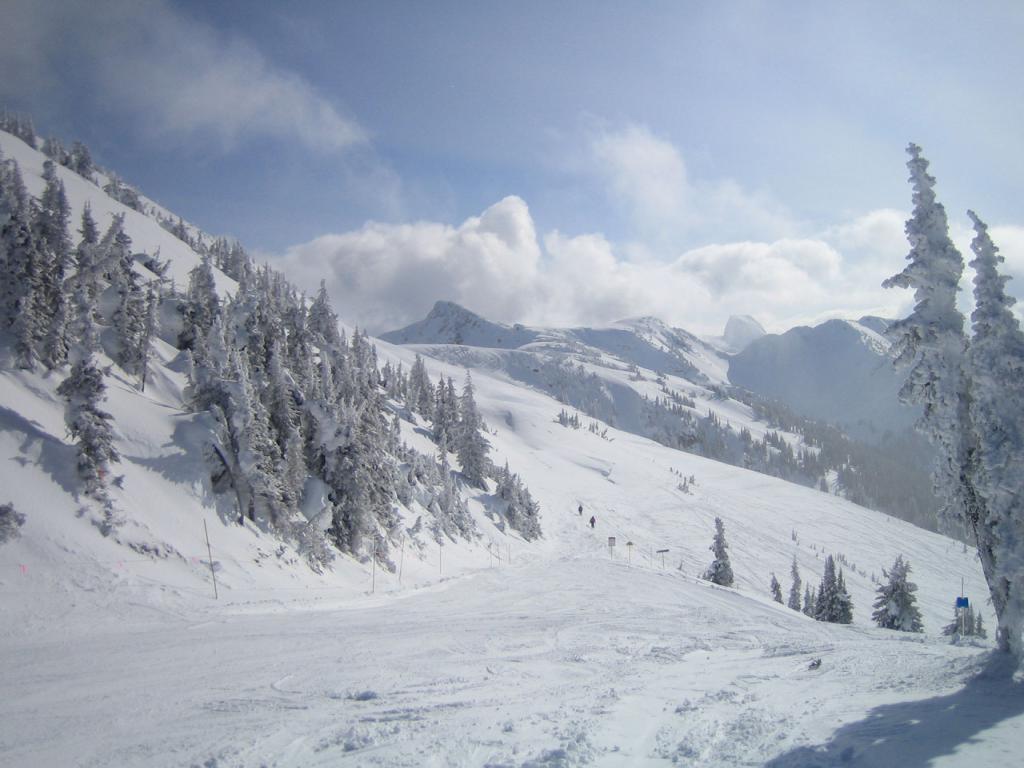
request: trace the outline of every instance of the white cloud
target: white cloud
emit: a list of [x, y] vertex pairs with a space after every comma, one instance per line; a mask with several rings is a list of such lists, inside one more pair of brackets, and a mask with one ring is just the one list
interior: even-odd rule
[[618, 131], [602, 131], [595, 134], [590, 143], [592, 168], [603, 181], [613, 202], [627, 210], [638, 235], [650, 243], [675, 243], [699, 237], [714, 239], [726, 233], [731, 237], [772, 238], [792, 236], [798, 229], [789, 214], [765, 192], [751, 193], [732, 180], [696, 180], [691, 178], [682, 154], [670, 141], [655, 135], [645, 126], [632, 124]]
[[143, 127], [159, 138], [210, 138], [231, 149], [242, 137], [258, 135], [298, 141], [316, 151], [335, 152], [366, 141], [365, 131], [353, 120], [344, 116], [303, 77], [274, 65], [249, 43], [234, 37], [222, 36], [161, 0], [100, 0], [88, 3], [65, 3], [54, 0], [16, 0], [4, 12], [4, 31], [0, 33], [0, 64], [6, 73], [27, 73], [23, 85], [7, 77], [6, 89], [22, 87], [27, 98], [36, 87], [60, 82], [57, 59], [71, 61], [77, 75], [89, 81], [96, 99], [139, 121]]
[[[571, 237], [554, 230], [539, 239], [526, 202], [510, 196], [458, 226], [427, 222], [399, 225], [370, 223], [353, 232], [324, 236], [290, 249], [278, 262], [288, 275], [312, 291], [324, 276], [341, 317], [377, 332], [398, 328], [422, 318], [437, 299], [453, 300], [492, 320], [556, 325], [597, 324], [637, 315], [654, 315], [698, 333], [718, 334], [730, 314], [754, 314], [770, 331], [835, 316], [855, 317], [868, 313], [894, 316], [908, 308], [908, 293], [882, 290], [880, 282], [902, 266], [902, 250], [888, 237], [899, 213], [877, 211], [818, 237], [714, 244], [692, 249], [669, 261], [634, 255], [625, 259], [615, 245], [597, 233]], [[840, 247], [842, 241], [858, 256], [851, 260]]]
[[394, 225], [370, 222], [358, 230], [342, 234], [323, 236], [288, 250], [281, 262], [287, 274], [311, 291], [322, 277], [326, 280], [340, 316], [376, 331], [390, 330], [422, 318], [437, 299], [450, 299], [474, 309], [493, 319], [516, 319], [528, 315], [536, 299], [532, 294], [539, 283], [540, 248], [528, 208], [520, 198], [508, 197], [487, 209], [481, 216], [471, 218], [458, 227], [428, 222]]

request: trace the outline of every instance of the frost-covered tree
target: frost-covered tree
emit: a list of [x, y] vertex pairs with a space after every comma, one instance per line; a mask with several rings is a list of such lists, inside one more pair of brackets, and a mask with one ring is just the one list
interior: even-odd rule
[[44, 163], [43, 176], [46, 185], [38, 202], [33, 206], [32, 227], [38, 253], [39, 281], [34, 296], [36, 306], [34, 312], [42, 326], [36, 330], [39, 336], [41, 361], [49, 370], [58, 367], [66, 361], [68, 349], [66, 334], [68, 313], [65, 281], [71, 258], [71, 244], [68, 232], [70, 209], [63, 184], [58, 177], [54, 163], [48, 160]]
[[488, 442], [482, 435], [483, 423], [476, 406], [471, 376], [467, 370], [465, 385], [459, 403], [458, 423], [455, 429], [455, 448], [461, 465], [464, 478], [470, 485], [479, 488], [485, 487], [485, 478], [489, 470], [487, 455], [489, 448]]
[[728, 545], [726, 541], [724, 523], [720, 518], [716, 517], [715, 521], [716, 533], [710, 549], [714, 555], [714, 559], [704, 575], [705, 579], [721, 586], [733, 586], [734, 577], [727, 551]]
[[421, 356], [417, 353], [413, 364], [410, 370], [407, 403], [410, 409], [428, 419], [434, 419], [434, 400], [433, 389], [430, 383], [425, 364]]
[[110, 463], [120, 461], [114, 443], [112, 416], [100, 408], [105, 396], [105, 386], [102, 373], [96, 364], [92, 354], [84, 354], [74, 363], [68, 376], [56, 390], [66, 400], [65, 421], [68, 434], [76, 442], [78, 474], [84, 485], [86, 494], [98, 500], [106, 501], [105, 485]]
[[973, 475], [979, 499], [973, 526], [998, 620], [997, 639], [1001, 648], [1024, 657], [1024, 503], [1020, 489], [1024, 476], [1024, 335], [1012, 310], [1015, 300], [1005, 292], [1007, 276], [1000, 274], [999, 266], [1004, 260], [989, 236], [987, 226], [970, 210], [976, 235], [972, 243], [975, 307], [972, 317], [974, 333], [969, 355], [971, 377], [970, 426], [973, 430]]
[[74, 141], [70, 150], [68, 166], [72, 170], [87, 179], [93, 182], [93, 175], [95, 171], [95, 167], [88, 147], [80, 141]]
[[153, 280], [147, 288], [146, 294], [144, 322], [136, 356], [139, 362], [140, 382], [140, 390], [145, 392], [152, 342], [159, 328], [159, 309], [161, 297], [159, 283]]
[[0, 261], [3, 297], [3, 327], [11, 329], [16, 363], [22, 369], [32, 369], [38, 360], [37, 341], [44, 326], [43, 318], [38, 315], [39, 305], [38, 297], [41, 292], [40, 258], [32, 229], [29, 199], [18, 165], [12, 161], [0, 161]]
[[945, 208], [937, 200], [934, 190], [935, 180], [928, 172], [928, 162], [917, 145], [910, 144], [908, 149], [914, 208], [905, 228], [911, 249], [904, 270], [883, 282], [883, 286], [914, 289], [915, 307], [909, 316], [893, 323], [888, 330], [896, 355], [896, 366], [908, 368], [907, 378], [900, 391], [900, 398], [904, 403], [923, 406], [918, 428], [936, 447], [937, 463], [934, 474], [937, 498], [944, 500], [945, 506], [938, 512], [943, 530], [960, 532], [977, 513], [977, 503], [967, 468], [970, 462], [968, 395], [964, 368], [966, 347], [963, 317], [956, 307], [958, 286], [963, 270], [963, 259], [950, 238]]
[[[979, 626], [980, 614], [976, 614], [971, 606], [961, 608], [954, 602], [953, 620], [942, 628], [942, 634], [953, 638], [953, 643], [963, 637], [971, 637], [976, 635]], [[980, 637], [986, 637], [983, 629]]]
[[804, 614], [810, 617], [814, 617], [816, 609], [816, 590], [813, 590], [808, 583], [805, 587], [803, 610]]
[[797, 611], [801, 611], [801, 588], [802, 582], [796, 558], [794, 555], [791, 567], [791, 575], [792, 583], [788, 598], [787, 606], [791, 609]]
[[771, 574], [770, 589], [773, 600], [779, 604], [783, 604], [783, 599], [781, 585], [773, 571]]
[[920, 612], [916, 605], [916, 598], [914, 594], [917, 590], [917, 586], [909, 580], [910, 564], [900, 555], [896, 559], [892, 567], [887, 571], [883, 569], [883, 577], [888, 579], [888, 583], [880, 584], [877, 590], [877, 597], [873, 605], [875, 609], [871, 618], [882, 628], [910, 632], [923, 632], [923, 626]]
[[845, 586], [845, 581], [841, 570], [837, 573], [834, 556], [830, 555], [826, 558], [823, 577], [814, 600], [814, 618], [824, 622], [848, 624], [852, 622], [852, 603]]
[[503, 468], [497, 472], [496, 479], [497, 483], [496, 492], [497, 497], [507, 503], [504, 511], [504, 515], [510, 527], [520, 532], [525, 540], [532, 540], [542, 535], [539, 520], [540, 508], [518, 475], [510, 471], [507, 462]]
[[194, 349], [196, 340], [207, 333], [221, 311], [220, 301], [209, 256], [204, 256], [198, 265], [190, 271], [188, 289], [182, 306], [183, 326], [178, 338], [178, 349]]
[[458, 401], [455, 394], [454, 385], [450, 378], [446, 381], [442, 375], [439, 380], [435, 391], [433, 413], [433, 435], [436, 442], [440, 443], [442, 439], [449, 445], [455, 444], [455, 432], [458, 421]]
[[25, 515], [19, 512], [10, 503], [0, 504], [0, 545], [20, 537], [20, 529], [24, 524], [26, 520]]

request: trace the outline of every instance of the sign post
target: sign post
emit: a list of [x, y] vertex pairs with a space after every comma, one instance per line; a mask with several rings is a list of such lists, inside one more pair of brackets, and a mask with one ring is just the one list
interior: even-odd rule
[[609, 553], [611, 558], [614, 559], [614, 548], [616, 544], [616, 537], [612, 536], [608, 536], [608, 541]]
[[664, 570], [665, 566], [665, 554], [670, 550], [667, 548], [663, 549], [656, 550], [658, 554], [661, 554], [662, 558], [662, 567]]
[[626, 541], [627, 553], [627, 563], [631, 565], [631, 552], [634, 545], [632, 541]]
[[965, 633], [965, 621], [967, 610], [969, 607], [969, 598], [961, 596], [956, 599], [956, 606], [960, 621], [960, 633], [962, 637]]

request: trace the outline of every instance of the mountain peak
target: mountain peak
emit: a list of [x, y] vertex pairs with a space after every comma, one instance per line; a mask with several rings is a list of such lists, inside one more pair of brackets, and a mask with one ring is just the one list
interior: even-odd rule
[[731, 315], [728, 320], [725, 327], [723, 337], [726, 344], [735, 352], [740, 352], [752, 342], [766, 334], [765, 328], [751, 315]]

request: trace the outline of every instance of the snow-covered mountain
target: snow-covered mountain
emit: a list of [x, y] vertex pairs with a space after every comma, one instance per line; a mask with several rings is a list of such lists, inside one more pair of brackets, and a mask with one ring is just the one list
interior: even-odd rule
[[893, 366], [889, 350], [890, 345], [883, 335], [885, 320], [867, 317], [858, 322], [843, 320], [830, 320], [814, 327], [800, 326], [779, 335], [766, 335], [753, 341], [730, 359], [728, 376], [732, 383], [769, 398], [780, 400], [806, 417], [834, 422], [854, 431], [860, 436], [876, 440], [886, 431], [896, 433], [907, 430], [916, 421], [917, 411], [900, 403], [897, 396], [902, 380]]
[[[13, 765], [493, 765], [550, 766], [812, 764], [809, 759], [884, 764], [882, 747], [969, 766], [1018, 748], [1021, 712], [993, 706], [1015, 692], [993, 681], [961, 686], [986, 663], [978, 646], [951, 646], [942, 635], [962, 580], [972, 598], [986, 592], [976, 558], [957, 542], [765, 471], [826, 454], [826, 444], [727, 392], [727, 359], [710, 345], [648, 317], [599, 328], [534, 329], [490, 323], [452, 304], [438, 304], [425, 321], [376, 342], [372, 353], [354, 340], [331, 373], [306, 371], [319, 384], [335, 375], [388, 417], [389, 439], [407, 446], [381, 463], [406, 473], [409, 495], [388, 497], [384, 519], [357, 551], [336, 550], [316, 568], [296, 540], [264, 519], [238, 519], [236, 500], [209, 460], [225, 423], [194, 404], [204, 356], [177, 349], [186, 289], [211, 239], [189, 227], [187, 243], [145, 212], [129, 209], [77, 174], [58, 166], [76, 222], [87, 203], [102, 230], [121, 214], [139, 275], [158, 250], [177, 286], [165, 299], [163, 328], [152, 341], [146, 387], [119, 364], [103, 311], [100, 361], [119, 462], [111, 465], [108, 495], [121, 524], [108, 536], [81, 486], [59, 387], [69, 367], [18, 369], [8, 331], [0, 337], [0, 500], [25, 518], [20, 526], [5, 515], [0, 555], [0, 762]], [[394, 383], [420, 364], [431, 380], [471, 377], [493, 464], [512, 467], [539, 503], [540, 539], [517, 533], [494, 477], [473, 488], [457, 455], [445, 454], [453, 470], [438, 469], [436, 427]], [[821, 623], [773, 602], [767, 586], [774, 573], [787, 591], [794, 562], [805, 584], [818, 587], [828, 554], [840, 561], [853, 604], [853, 626]], [[241, 306], [249, 281], [277, 286], [280, 303], [298, 312], [285, 285], [267, 273], [237, 281], [212, 266], [217, 296], [231, 297], [251, 344], [268, 343], [268, 370], [248, 369], [227, 395], [273, 398], [274, 338], [260, 342], [259, 306]], [[877, 630], [869, 618], [878, 583], [900, 553], [912, 563], [925, 635]], [[0, 131], [2, 157], [17, 161], [30, 195], [42, 195], [44, 155]], [[704, 581], [716, 517], [724, 522], [735, 581], [730, 589]], [[302, 488], [302, 515], [319, 531], [338, 490], [311, 473]], [[474, 524], [466, 533], [445, 529], [439, 506], [455, 493]], [[289, 402], [307, 420], [316, 415], [295, 366]], [[351, 431], [308, 431], [338, 450], [353, 443], [358, 423], [352, 413]], [[708, 457], [719, 450], [724, 458], [762, 456], [761, 473]], [[991, 627], [991, 613], [980, 599], [976, 608]], [[376, 493], [380, 476], [361, 477]], [[317, 363], [331, 357], [320, 339]]]
[[709, 340], [724, 352], [728, 354], [734, 354], [742, 351], [752, 342], [767, 334], [765, 329], [755, 318], [749, 315], [733, 315], [728, 318], [722, 337]]

